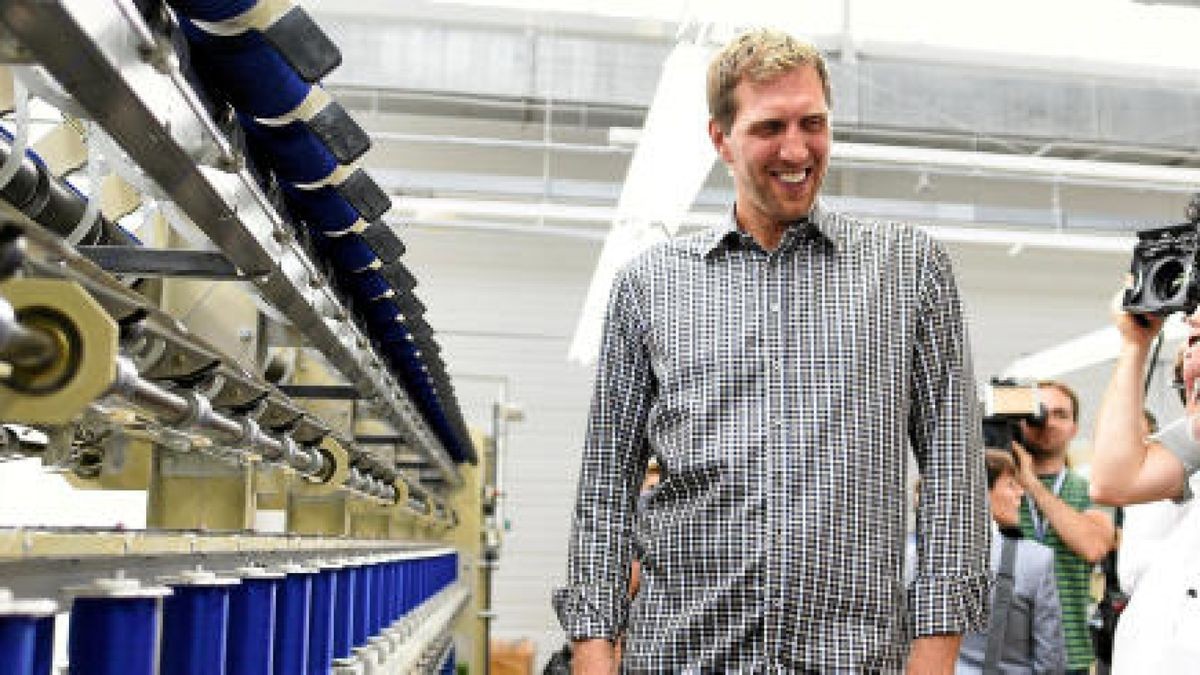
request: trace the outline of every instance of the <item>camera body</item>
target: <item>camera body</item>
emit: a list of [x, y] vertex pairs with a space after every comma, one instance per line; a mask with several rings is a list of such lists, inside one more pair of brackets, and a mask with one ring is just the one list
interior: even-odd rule
[[1133, 314], [1151, 314], [1164, 316], [1177, 312], [1192, 313], [1200, 303], [1200, 192], [1191, 198], [1186, 211], [1187, 223], [1139, 231], [1130, 268], [1130, 282], [1124, 293], [1123, 309]]
[[1139, 231], [1130, 269], [1131, 281], [1124, 294], [1123, 307], [1128, 313], [1167, 315], [1178, 312], [1192, 313], [1200, 303], [1200, 271], [1197, 258], [1200, 239], [1197, 225], [1191, 223]]
[[1027, 448], [1031, 448], [1031, 444], [1022, 434], [1020, 422], [1036, 427], [1044, 425], [1047, 411], [1041, 401], [1040, 389], [1035, 381], [1021, 381], [1011, 378], [1005, 379], [993, 377], [984, 390], [982, 401], [984, 410], [983, 421], [984, 447], [1009, 450], [1014, 440]]

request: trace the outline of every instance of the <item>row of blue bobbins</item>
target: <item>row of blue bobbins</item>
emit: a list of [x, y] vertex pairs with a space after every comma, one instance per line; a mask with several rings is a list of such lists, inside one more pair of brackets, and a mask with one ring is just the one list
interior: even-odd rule
[[[67, 647], [70, 675], [328, 675], [336, 665], [353, 663], [356, 650], [413, 614], [416, 609], [457, 580], [457, 553], [443, 552], [387, 554], [266, 567], [242, 567], [227, 576], [196, 569], [162, 580], [162, 586], [147, 586], [123, 575], [63, 591], [70, 605]], [[6, 675], [50, 675], [53, 663], [54, 619], [58, 604], [49, 600], [15, 600], [9, 592], [0, 590], [0, 662]], [[442, 667], [442, 672], [454, 672], [452, 655]]]

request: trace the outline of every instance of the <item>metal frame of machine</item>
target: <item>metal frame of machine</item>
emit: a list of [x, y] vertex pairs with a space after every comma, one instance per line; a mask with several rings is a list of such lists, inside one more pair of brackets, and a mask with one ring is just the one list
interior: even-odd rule
[[[341, 62], [335, 47], [302, 8], [289, 0], [11, 0], [0, 4], [0, 81], [11, 82], [11, 124], [0, 146], [0, 456], [36, 457], [79, 489], [146, 490], [146, 531], [23, 527], [0, 530], [0, 635], [0, 658], [20, 675], [49, 674], [55, 613], [66, 630], [71, 673], [384, 673], [485, 671], [487, 574], [496, 551], [482, 549], [487, 470], [479, 465], [483, 440], [468, 433], [396, 234], [379, 220], [389, 201], [357, 163], [370, 139], [319, 86], [319, 78]], [[58, 109], [62, 122], [32, 144], [28, 107], [33, 99]], [[256, 532], [256, 514], [265, 509], [284, 513], [282, 533]]]

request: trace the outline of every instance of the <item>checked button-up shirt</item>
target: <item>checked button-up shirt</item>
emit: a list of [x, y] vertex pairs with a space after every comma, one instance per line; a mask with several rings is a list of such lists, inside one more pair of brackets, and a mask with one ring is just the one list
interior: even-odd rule
[[[989, 528], [978, 414], [962, 309], [947, 254], [922, 231], [900, 225], [861, 222], [816, 207], [808, 219], [791, 226], [777, 250], [766, 252], [730, 220], [721, 227], [664, 243], [639, 256], [618, 275], [611, 295], [587, 433], [570, 544], [568, 585], [555, 593], [555, 606], [570, 639], [624, 637], [623, 672], [900, 672], [911, 637], [981, 630], [987, 623]], [[908, 453], [912, 452], [922, 473], [915, 582], [907, 589], [902, 581], [906, 530]], [[651, 454], [662, 465], [662, 481], [641, 513], [635, 513], [639, 482]], [[641, 592], [630, 602], [626, 588], [634, 542], [640, 547], [643, 573]]]

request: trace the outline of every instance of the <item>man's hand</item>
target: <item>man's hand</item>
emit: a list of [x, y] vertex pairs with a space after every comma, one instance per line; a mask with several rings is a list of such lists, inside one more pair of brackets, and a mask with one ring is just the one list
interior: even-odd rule
[[1113, 299], [1111, 310], [1114, 324], [1117, 328], [1124, 344], [1143, 349], [1148, 349], [1151, 342], [1161, 329], [1164, 321], [1164, 317], [1144, 314], [1130, 314], [1122, 309], [1124, 289], [1121, 289]]
[[1025, 491], [1029, 494], [1035, 484], [1041, 485], [1034, 468], [1034, 463], [1032, 458], [1028, 451], [1019, 443], [1013, 440], [1012, 445], [1013, 454], [1017, 465], [1017, 470], [1016, 477], [1018, 482]]
[[614, 675], [618, 672], [613, 643], [603, 639], [591, 639], [587, 640], [577, 641], [572, 644], [572, 675]]
[[955, 635], [938, 635], [916, 638], [912, 643], [906, 670], [906, 675], [953, 675], [962, 637], [956, 633]]

